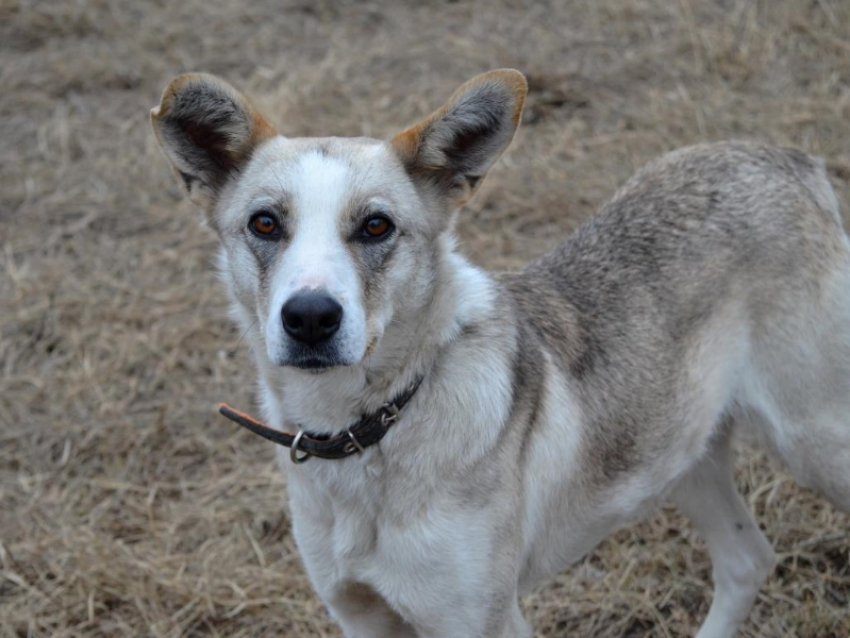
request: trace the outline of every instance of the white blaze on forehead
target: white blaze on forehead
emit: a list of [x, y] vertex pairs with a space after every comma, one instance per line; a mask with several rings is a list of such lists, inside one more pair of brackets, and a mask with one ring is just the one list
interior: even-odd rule
[[284, 256], [289, 283], [297, 288], [339, 288], [335, 280], [339, 278], [341, 267], [350, 270], [352, 265], [341, 236], [340, 217], [350, 204], [351, 192], [351, 171], [345, 163], [317, 152], [308, 152], [300, 157], [292, 168], [289, 194], [291, 210], [292, 234], [291, 243]]
[[361, 357], [367, 340], [365, 312], [362, 306], [361, 285], [356, 267], [346, 246], [347, 230], [341, 220], [350, 208], [354, 190], [353, 173], [348, 163], [312, 149], [291, 160], [276, 172], [277, 183], [285, 190], [288, 204], [288, 230], [292, 236], [269, 281], [271, 290], [269, 314], [266, 333], [268, 350], [272, 359], [286, 341], [279, 316], [283, 305], [297, 292], [303, 289], [324, 289], [343, 306], [343, 321], [337, 338], [342, 349], [352, 357]]

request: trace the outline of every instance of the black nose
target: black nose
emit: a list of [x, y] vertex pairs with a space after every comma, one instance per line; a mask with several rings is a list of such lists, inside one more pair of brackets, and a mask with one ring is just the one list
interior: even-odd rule
[[330, 338], [338, 331], [343, 315], [343, 307], [325, 292], [298, 292], [285, 303], [282, 309], [282, 321], [285, 332], [295, 340], [311, 345], [315, 345]]

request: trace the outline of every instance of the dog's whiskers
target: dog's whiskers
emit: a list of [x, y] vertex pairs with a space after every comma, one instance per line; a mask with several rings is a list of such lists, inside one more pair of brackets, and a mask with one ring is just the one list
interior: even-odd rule
[[241, 334], [238, 339], [234, 347], [235, 348], [239, 347], [250, 332], [259, 322], [259, 317], [257, 317]]

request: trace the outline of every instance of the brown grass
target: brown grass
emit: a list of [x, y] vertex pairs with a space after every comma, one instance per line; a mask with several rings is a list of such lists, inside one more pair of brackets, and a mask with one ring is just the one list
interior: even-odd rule
[[[142, 2], [0, 0], [0, 608], [0, 633], [10, 636], [338, 636], [302, 573], [284, 504], [285, 484], [273, 465], [271, 446], [215, 416], [212, 405], [221, 399], [250, 407], [254, 379], [244, 346], [226, 318], [224, 297], [211, 268], [215, 239], [181, 197], [150, 134], [146, 114], [171, 76], [190, 69], [218, 73], [252, 94], [286, 133], [384, 136], [419, 118], [471, 75], [494, 66], [515, 66], [528, 74], [532, 84], [523, 131], [459, 223], [465, 249], [478, 263], [510, 268], [543, 251], [592, 213], [635, 168], [665, 150], [702, 140], [736, 137], [796, 146], [826, 157], [839, 194], [850, 203], [850, 4], [844, 0], [698, 1], [653, 0], [341, 2], [327, 0]], [[648, 521], [618, 534], [524, 603], [540, 636], [663, 637], [693, 634], [710, 600], [710, 567], [704, 547], [674, 510], [666, 508]], [[750, 453], [739, 456], [739, 485], [779, 553], [779, 567], [764, 588], [742, 635], [750, 637], [846, 638], [850, 633], [849, 518], [795, 484], [777, 464]]]

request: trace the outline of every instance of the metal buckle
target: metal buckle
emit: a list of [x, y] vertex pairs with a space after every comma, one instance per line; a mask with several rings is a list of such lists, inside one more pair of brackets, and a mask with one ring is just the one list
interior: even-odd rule
[[398, 407], [393, 403], [387, 403], [382, 406], [384, 413], [381, 417], [381, 422], [384, 427], [387, 427], [398, 420], [400, 413]]
[[304, 452], [303, 456], [299, 457], [297, 453], [300, 442], [304, 434], [303, 430], [299, 428], [299, 430], [292, 443], [290, 450], [290, 459], [295, 464], [301, 464], [307, 461], [312, 455], [308, 452]]
[[365, 452], [364, 446], [359, 442], [349, 428], [346, 432], [350, 440], [350, 442], [344, 446], [343, 450], [348, 454], [353, 454], [356, 450], [359, 454]]

